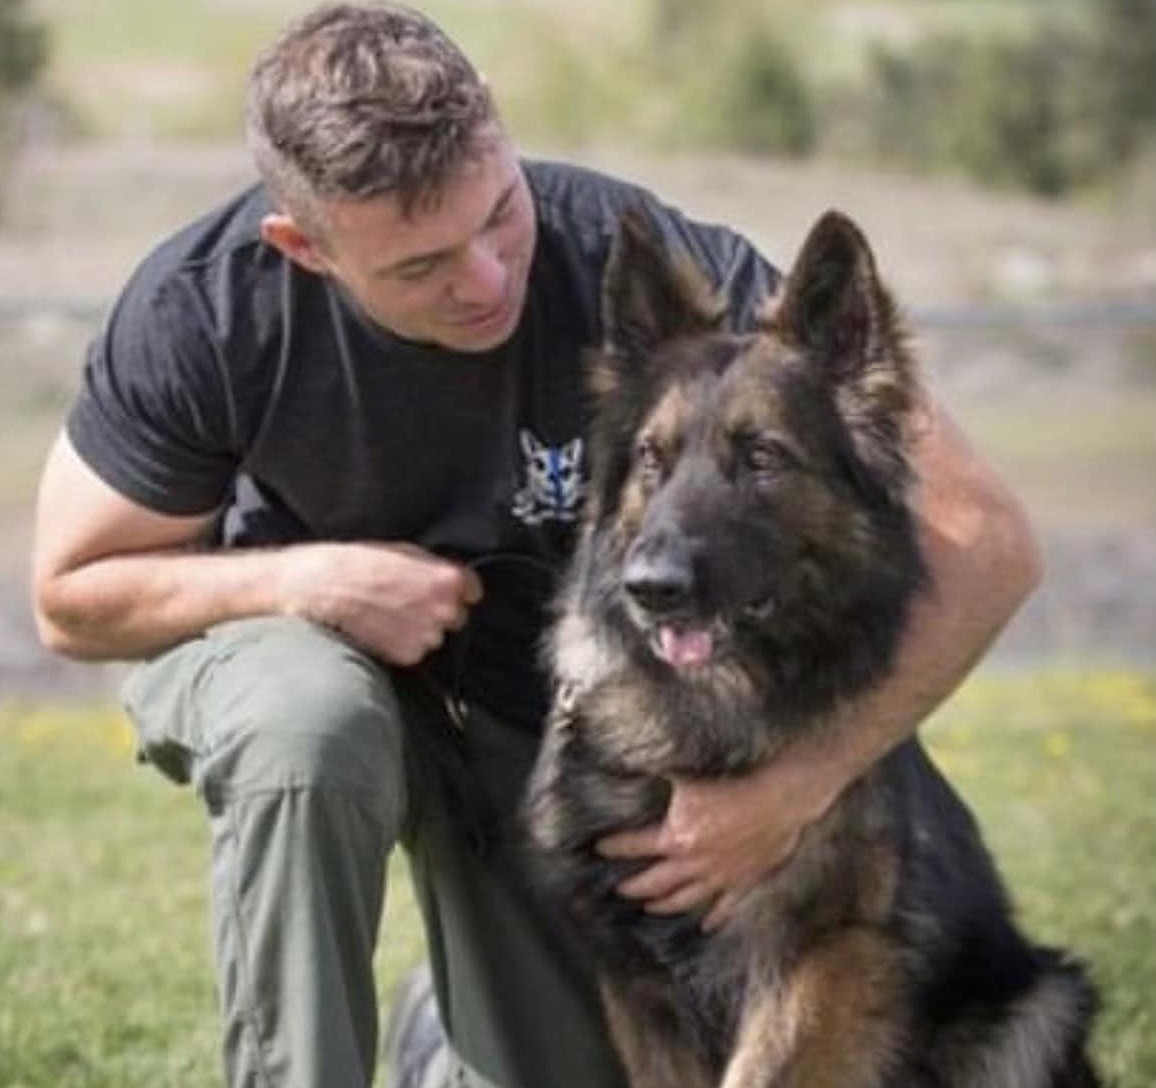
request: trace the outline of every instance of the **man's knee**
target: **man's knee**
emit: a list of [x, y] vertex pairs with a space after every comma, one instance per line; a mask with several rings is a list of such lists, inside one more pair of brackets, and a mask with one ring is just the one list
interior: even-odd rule
[[181, 710], [193, 721], [182, 732], [193, 737], [193, 777], [206, 798], [224, 800], [263, 791], [294, 789], [333, 789], [357, 796], [382, 818], [399, 827], [406, 802], [403, 739], [399, 710], [386, 670], [333, 633], [302, 620], [266, 618], [228, 623], [210, 632], [195, 658], [180, 666], [181, 676], [172, 678], [186, 687]]

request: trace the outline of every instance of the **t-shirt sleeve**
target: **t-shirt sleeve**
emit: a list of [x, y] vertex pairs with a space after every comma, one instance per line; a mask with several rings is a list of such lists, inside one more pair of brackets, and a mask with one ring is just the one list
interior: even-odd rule
[[753, 327], [765, 303], [774, 293], [780, 281], [780, 273], [745, 236], [727, 227], [688, 220], [678, 216], [675, 221], [678, 240], [730, 304], [731, 321], [736, 329], [744, 331]]
[[234, 478], [238, 462], [234, 415], [225, 377], [224, 362], [196, 294], [189, 285], [171, 279], [154, 286], [138, 280], [128, 285], [88, 352], [80, 390], [67, 418], [66, 430], [73, 447], [90, 468], [120, 494], [156, 512], [175, 516], [208, 513], [222, 505]]

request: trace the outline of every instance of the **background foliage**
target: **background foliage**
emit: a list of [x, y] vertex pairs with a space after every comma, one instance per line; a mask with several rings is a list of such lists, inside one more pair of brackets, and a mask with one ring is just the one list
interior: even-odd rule
[[1153, 138], [1156, 104], [1156, 3], [1151, 0], [1089, 0], [1078, 14], [1050, 8], [1026, 26], [978, 35], [961, 31], [934, 34], [906, 48], [878, 44], [871, 49], [865, 113], [868, 156], [915, 168], [957, 168], [973, 178], [1055, 196], [1116, 176], [1133, 164]]
[[46, 26], [31, 15], [24, 0], [0, 0], [0, 177], [9, 154], [15, 112], [41, 74], [48, 58], [48, 36]]
[[[657, 149], [721, 149], [759, 155], [848, 157], [921, 171], [958, 172], [980, 181], [1054, 196], [1117, 180], [1153, 153], [1156, 126], [1156, 0], [896, 0], [872, 5], [835, 0], [733, 0], [716, 6], [688, 0], [590, 0], [579, 6], [552, 0], [432, 0], [424, 5], [493, 73], [509, 117], [522, 140], [551, 147], [622, 142]], [[252, 51], [288, 16], [312, 6], [304, 0], [40, 0], [37, 10], [54, 26], [50, 63], [43, 69], [48, 40], [21, 0], [0, 0], [0, 114], [39, 77], [57, 129], [75, 138], [235, 138], [241, 86]]]

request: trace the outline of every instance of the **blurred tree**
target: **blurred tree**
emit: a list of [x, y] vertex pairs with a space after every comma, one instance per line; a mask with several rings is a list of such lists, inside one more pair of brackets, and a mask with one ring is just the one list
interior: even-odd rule
[[42, 71], [48, 56], [48, 36], [46, 26], [28, 13], [26, 0], [0, 0], [0, 97], [0, 102], [7, 106], [13, 96], [26, 90], [34, 84]]
[[768, 5], [764, 0], [729, 0], [724, 4], [708, 4], [698, 0], [652, 0], [649, 62], [656, 67], [656, 80], [667, 96], [678, 101], [678, 109], [670, 112], [680, 137], [700, 146], [712, 146], [752, 154], [803, 156], [813, 150], [819, 130], [813, 93], [783, 25], [802, 21], [797, 4]]
[[652, 16], [653, 33], [659, 48], [669, 48], [679, 42], [694, 29], [696, 22], [701, 23], [703, 10], [699, 0], [655, 0]]
[[1107, 152], [1117, 161], [1127, 160], [1134, 155], [1143, 139], [1156, 134], [1156, 0], [1094, 0], [1096, 47], [1098, 53], [1099, 89]]
[[0, 0], [0, 178], [2, 178], [11, 154], [15, 135], [13, 121], [15, 111], [25, 94], [35, 85], [43, 70], [48, 57], [48, 33], [45, 24], [29, 14], [27, 0]]
[[[1151, 73], [1156, 71], [1156, 53], [1146, 67], [1130, 63], [1134, 52], [1156, 51], [1156, 36], [1134, 50], [1120, 27], [1108, 33], [1106, 13], [1109, 6], [1136, 5], [1136, 0], [1091, 0], [1101, 10], [1097, 32], [1044, 15], [1027, 33], [984, 35], [963, 31], [925, 38], [906, 46], [877, 46], [872, 53], [867, 86], [858, 112], [866, 116], [862, 128], [866, 153], [920, 170], [958, 170], [984, 183], [1015, 187], [1053, 198], [1115, 175], [1137, 139], [1142, 113], [1138, 104], [1145, 94], [1156, 97]], [[1155, 16], [1156, 0], [1138, 0]], [[1109, 49], [1129, 63], [1108, 61]]]
[[727, 76], [718, 89], [717, 115], [721, 123], [721, 134], [728, 147], [746, 153], [801, 157], [813, 150], [817, 136], [817, 119], [811, 91], [787, 45], [769, 29], [756, 29], [739, 39], [727, 66]]
[[1091, 72], [1085, 42], [1066, 29], [1046, 23], [1028, 38], [974, 43], [964, 52], [967, 78], [955, 101], [950, 157], [972, 176], [986, 182], [1025, 189], [1043, 196], [1058, 197], [1090, 181], [1104, 167], [1097, 154], [1096, 120], [1086, 101]]

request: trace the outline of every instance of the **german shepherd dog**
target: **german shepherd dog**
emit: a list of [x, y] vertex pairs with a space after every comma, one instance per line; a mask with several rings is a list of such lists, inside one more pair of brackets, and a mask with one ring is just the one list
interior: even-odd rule
[[615, 891], [640, 864], [602, 858], [595, 843], [608, 833], [662, 820], [673, 776], [725, 776], [746, 773], [888, 674], [914, 598], [929, 582], [910, 505], [915, 482], [908, 458], [919, 396], [914, 363], [899, 316], [863, 235], [847, 217], [830, 211], [813, 226], [791, 271], [750, 333], [728, 331], [725, 304], [684, 254], [670, 252], [642, 213], [626, 215], [605, 274], [606, 344], [590, 370], [596, 409], [591, 438], [591, 481], [583, 531], [548, 640], [556, 700], [523, 806], [533, 870], [595, 961], [611, 1033], [634, 1088], [1093, 1088], [1099, 1083], [1085, 1052], [1096, 996], [1081, 967], [1061, 951], [1033, 945], [1015, 927], [1010, 904], [972, 816], [914, 739], [900, 746], [848, 790], [804, 836], [792, 857], [745, 896], [726, 925], [707, 935], [695, 915], [656, 917]]

